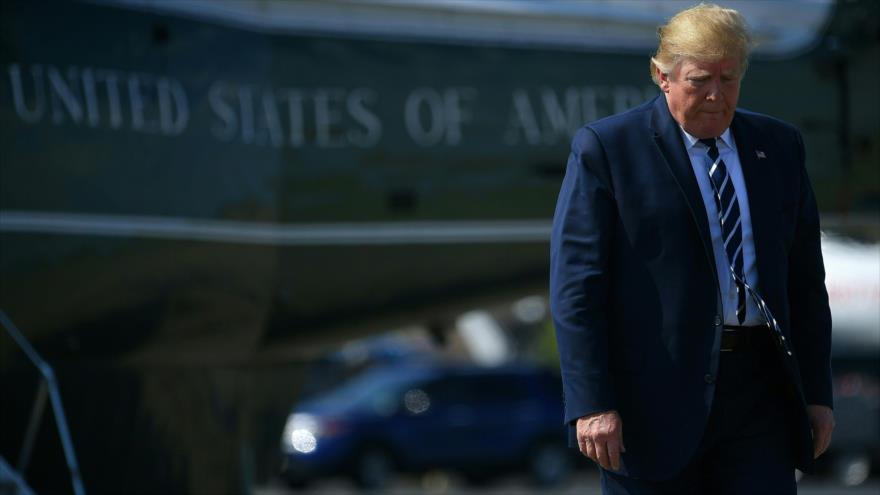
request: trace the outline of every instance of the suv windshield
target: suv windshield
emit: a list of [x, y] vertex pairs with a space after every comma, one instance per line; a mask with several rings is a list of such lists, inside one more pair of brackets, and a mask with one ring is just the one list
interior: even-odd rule
[[338, 388], [316, 397], [312, 400], [307, 402], [308, 405], [320, 408], [324, 407], [342, 410], [360, 407], [378, 402], [387, 401], [389, 397], [394, 398], [403, 393], [404, 389], [411, 387], [423, 380], [428, 374], [426, 370], [416, 368], [400, 367], [390, 367], [368, 372], [351, 378]]

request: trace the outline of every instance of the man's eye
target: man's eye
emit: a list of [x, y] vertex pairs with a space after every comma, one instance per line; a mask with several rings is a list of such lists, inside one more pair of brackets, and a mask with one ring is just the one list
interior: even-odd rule
[[694, 85], [700, 85], [706, 82], [708, 78], [690, 78], [689, 81]]

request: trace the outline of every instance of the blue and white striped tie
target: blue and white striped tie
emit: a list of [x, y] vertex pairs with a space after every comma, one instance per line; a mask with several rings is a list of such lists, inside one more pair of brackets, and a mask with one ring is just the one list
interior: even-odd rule
[[746, 291], [750, 295], [760, 315], [773, 334], [782, 351], [791, 356], [792, 352], [787, 343], [780, 326], [766, 303], [754, 287], [746, 281], [743, 270], [742, 229], [740, 211], [733, 184], [729, 177], [727, 169], [720, 156], [716, 143], [716, 139], [700, 139], [699, 141], [708, 148], [708, 155], [711, 161], [708, 168], [709, 177], [715, 194], [715, 199], [731, 273], [736, 285], [738, 298], [737, 311], [737, 317], [740, 324], [745, 321], [746, 311]]
[[736, 315], [740, 325], [745, 321], [746, 311], [746, 290], [742, 238], [742, 222], [739, 205], [734, 187], [723, 161], [720, 156], [716, 143], [716, 139], [700, 139], [699, 142], [708, 148], [708, 155], [711, 161], [708, 172], [715, 195], [715, 200], [722, 233], [722, 237], [731, 273], [731, 277], [735, 283], [737, 294], [737, 306]]

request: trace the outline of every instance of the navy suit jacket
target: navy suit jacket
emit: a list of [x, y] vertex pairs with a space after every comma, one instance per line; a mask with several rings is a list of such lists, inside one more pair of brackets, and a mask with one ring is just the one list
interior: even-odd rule
[[[705, 430], [714, 393], [714, 381], [719, 365], [722, 306], [707, 214], [679, 127], [671, 115], [663, 95], [634, 109], [582, 127], [574, 138], [555, 213], [551, 243], [551, 307], [557, 334], [570, 445], [577, 446], [573, 428], [578, 417], [614, 409], [622, 416], [625, 447], [620, 473], [639, 478], [664, 480], [677, 474], [693, 456]], [[817, 205], [806, 173], [802, 137], [793, 126], [764, 115], [737, 109], [731, 125], [745, 179], [753, 228], [759, 282], [757, 289], [777, 319], [786, 339], [777, 346], [792, 387], [793, 407], [790, 416], [798, 432], [796, 465], [804, 471], [812, 468], [812, 448], [805, 404], [832, 405], [830, 358], [831, 320], [824, 280]]]

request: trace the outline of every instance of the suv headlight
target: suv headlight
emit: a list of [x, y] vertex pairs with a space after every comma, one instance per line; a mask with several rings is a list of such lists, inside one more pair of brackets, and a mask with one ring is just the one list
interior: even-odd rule
[[297, 453], [308, 454], [314, 452], [317, 447], [317, 441], [320, 434], [320, 424], [316, 417], [309, 414], [299, 413], [293, 413], [288, 416], [282, 436], [282, 448], [285, 453]]

